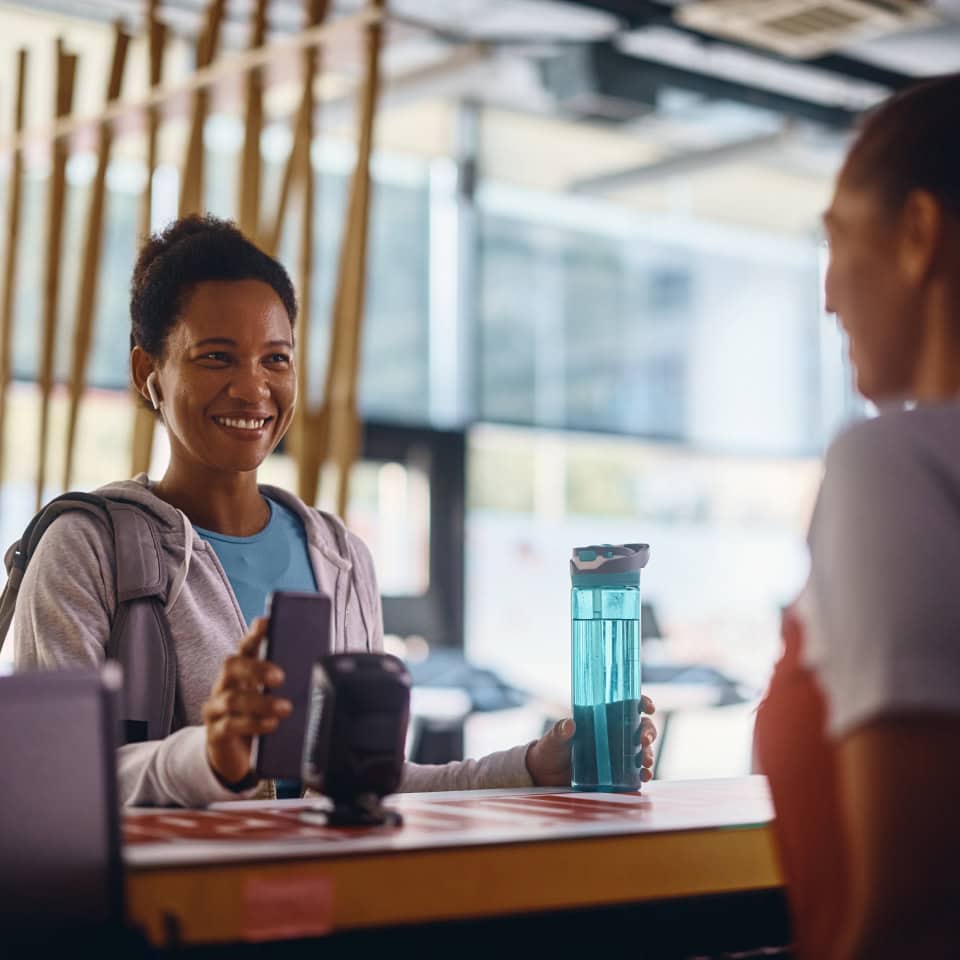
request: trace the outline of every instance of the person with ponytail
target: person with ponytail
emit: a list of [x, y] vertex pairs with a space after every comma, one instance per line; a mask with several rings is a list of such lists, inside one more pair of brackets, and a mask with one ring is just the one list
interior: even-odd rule
[[784, 650], [756, 719], [756, 756], [769, 779], [776, 812], [775, 833], [793, 917], [798, 955], [805, 960], [931, 960], [960, 957], [960, 763], [960, 414], [960, 74], [921, 82], [888, 100], [866, 119], [842, 167], [825, 223], [830, 252], [825, 299], [846, 334], [859, 391], [875, 404], [881, 415], [854, 425], [832, 442], [809, 534], [810, 574], [806, 587], [783, 618]]

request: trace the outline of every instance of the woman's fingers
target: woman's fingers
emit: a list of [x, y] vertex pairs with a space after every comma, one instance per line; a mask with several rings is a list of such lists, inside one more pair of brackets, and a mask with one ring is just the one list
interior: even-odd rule
[[284, 674], [281, 668], [271, 662], [259, 659], [261, 642], [266, 635], [268, 620], [264, 617], [258, 617], [252, 623], [247, 633], [241, 642], [238, 653], [226, 659], [214, 684], [212, 693], [216, 694], [227, 689], [256, 690], [265, 687], [276, 687], [284, 682]]
[[268, 618], [260, 616], [254, 619], [251, 623], [240, 645], [239, 654], [245, 657], [259, 657], [259, 652], [261, 644], [267, 634]]
[[244, 715], [284, 717], [292, 711], [292, 705], [289, 700], [250, 691], [228, 689], [215, 694], [204, 705], [204, 716], [216, 717], [227, 715], [240, 716]]
[[651, 714], [655, 713], [655, 704], [647, 695], [641, 695], [641, 712], [645, 714]]
[[208, 742], [217, 742], [239, 737], [251, 737], [271, 732], [276, 729], [280, 719], [275, 716], [264, 716], [246, 715], [242, 716], [224, 715], [212, 723], [208, 724]]
[[[636, 741], [639, 751], [637, 758], [637, 765], [643, 768], [643, 772], [648, 773], [654, 767], [655, 759], [653, 744], [657, 735], [656, 727], [648, 717], [644, 716], [636, 733]], [[649, 775], [644, 779], [650, 779]]]
[[641, 721], [640, 732], [640, 742], [643, 744], [652, 744], [656, 739], [658, 731], [654, 723], [648, 717], [644, 716]]
[[656, 740], [657, 734], [657, 730], [652, 721], [648, 717], [643, 717], [639, 726], [634, 733], [634, 743], [639, 747], [645, 747], [650, 745]]
[[284, 673], [278, 666], [259, 658], [268, 623], [267, 618], [256, 618], [241, 641], [237, 653], [224, 662], [202, 711], [206, 732], [208, 762], [216, 774], [228, 784], [239, 782], [249, 772], [253, 737], [273, 731], [292, 710], [292, 704], [284, 698], [272, 696], [266, 691], [283, 683]]
[[213, 692], [216, 693], [228, 689], [255, 690], [262, 687], [277, 687], [284, 681], [284, 674], [281, 668], [271, 662], [252, 659], [244, 656], [232, 656], [225, 661], [214, 685]]

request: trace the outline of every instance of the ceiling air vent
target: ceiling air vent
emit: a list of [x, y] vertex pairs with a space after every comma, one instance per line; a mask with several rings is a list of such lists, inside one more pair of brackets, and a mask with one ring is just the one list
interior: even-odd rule
[[777, 51], [782, 54], [798, 58], [814, 57], [836, 49], [853, 41], [927, 25], [938, 20], [927, 4], [916, 0], [698, 0], [677, 8], [677, 21], [695, 29]]
[[541, 70], [545, 88], [563, 112], [582, 119], [614, 124], [632, 121], [653, 111], [656, 104], [656, 88], [651, 82], [644, 82], [635, 59], [613, 48], [608, 43], [592, 43], [572, 47], [551, 58], [541, 61]]

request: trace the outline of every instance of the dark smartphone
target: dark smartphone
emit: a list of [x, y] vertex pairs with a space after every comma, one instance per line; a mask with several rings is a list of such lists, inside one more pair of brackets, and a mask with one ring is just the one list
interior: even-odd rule
[[313, 668], [318, 659], [331, 652], [331, 602], [329, 597], [319, 593], [278, 591], [271, 594], [267, 604], [269, 620], [264, 657], [282, 668], [285, 678], [281, 686], [269, 689], [271, 694], [288, 699], [293, 705], [292, 713], [280, 719], [274, 732], [258, 737], [255, 743], [255, 769], [260, 779], [300, 779]]

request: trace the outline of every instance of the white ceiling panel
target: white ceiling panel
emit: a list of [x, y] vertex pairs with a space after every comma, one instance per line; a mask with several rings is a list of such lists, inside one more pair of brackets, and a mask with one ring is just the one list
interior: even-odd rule
[[960, 23], [950, 22], [928, 30], [881, 38], [847, 47], [844, 52], [851, 56], [888, 68], [919, 76], [926, 76], [960, 71]]

